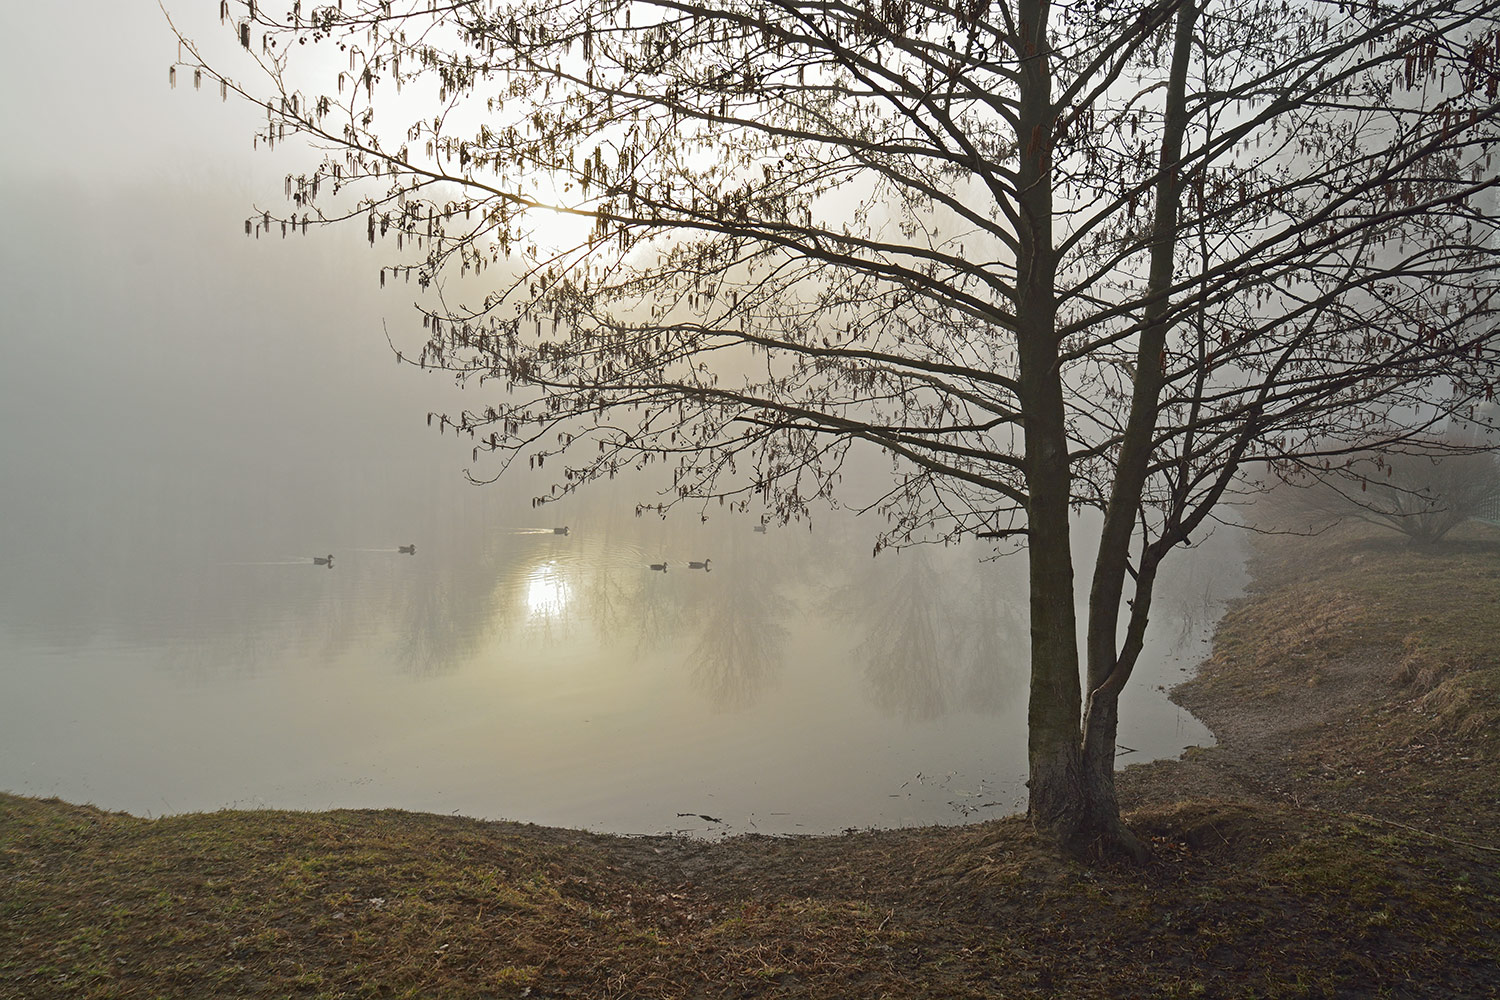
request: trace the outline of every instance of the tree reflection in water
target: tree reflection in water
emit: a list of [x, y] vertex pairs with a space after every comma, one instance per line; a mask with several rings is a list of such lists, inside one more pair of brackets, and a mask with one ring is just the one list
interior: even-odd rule
[[991, 713], [1003, 711], [1024, 691], [1025, 633], [1017, 598], [1004, 583], [1007, 578], [1004, 564], [980, 563], [972, 556], [956, 558], [940, 551], [921, 547], [883, 554], [876, 567], [833, 591], [828, 605], [830, 613], [852, 623], [861, 637], [852, 653], [870, 687], [872, 697], [881, 711], [912, 721], [936, 719], [959, 707]]
[[[880, 570], [864, 575], [866, 593], [856, 602], [847, 603], [865, 638], [854, 649], [855, 662], [860, 662], [876, 704], [882, 711], [912, 720], [933, 719], [945, 713], [948, 701], [948, 681], [944, 667], [951, 645], [948, 641], [953, 624], [942, 602], [942, 582], [927, 551], [921, 548], [894, 554]], [[860, 585], [850, 584], [842, 593], [853, 597]]]
[[[625, 648], [621, 637], [633, 630], [633, 609], [639, 577], [633, 567], [628, 579], [610, 559], [596, 557], [576, 560], [577, 571], [569, 580], [573, 596], [571, 614], [590, 623], [600, 645], [609, 648]], [[579, 543], [586, 546], [590, 540], [596, 540], [602, 554], [629, 547], [631, 539], [609, 519], [599, 519], [588, 526], [589, 534]]]
[[1029, 657], [1028, 622], [1026, 615], [1025, 566], [1017, 560], [999, 560], [970, 563], [970, 585], [963, 592], [951, 595], [961, 641], [958, 658], [963, 665], [962, 694], [965, 707], [997, 715], [1012, 707], [1027, 690]]
[[514, 543], [502, 536], [491, 536], [481, 544], [455, 548], [442, 543], [427, 546], [432, 555], [398, 564], [390, 583], [387, 623], [395, 630], [391, 655], [406, 671], [416, 676], [452, 673], [478, 653], [496, 632], [502, 635], [512, 631], [520, 614], [508, 578], [518, 572]]
[[729, 559], [719, 558], [719, 570], [696, 586], [693, 613], [702, 623], [698, 639], [689, 657], [692, 682], [720, 710], [740, 708], [754, 702], [782, 668], [788, 630], [783, 623], [790, 617], [794, 606], [779, 589], [787, 583], [785, 575], [769, 573], [769, 562], [761, 557], [765, 546], [747, 544], [742, 534], [729, 541]]
[[684, 593], [682, 574], [660, 573], [649, 570], [644, 560], [639, 567], [637, 583], [631, 592], [635, 600], [632, 617], [636, 631], [636, 654], [642, 655], [665, 646], [679, 631], [684, 620]]

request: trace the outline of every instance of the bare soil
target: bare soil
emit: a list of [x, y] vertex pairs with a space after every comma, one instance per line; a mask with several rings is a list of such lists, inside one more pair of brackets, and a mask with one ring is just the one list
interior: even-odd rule
[[1324, 662], [1316, 682], [1269, 687], [1253, 698], [1239, 698], [1204, 678], [1191, 679], [1172, 690], [1171, 697], [1208, 725], [1216, 740], [1216, 746], [1191, 749], [1180, 758], [1129, 767], [1120, 775], [1116, 786], [1126, 808], [1198, 797], [1228, 797], [1243, 801], [1279, 801], [1302, 806], [1358, 811], [1370, 803], [1331, 781], [1308, 782], [1301, 763], [1313, 748], [1322, 747], [1328, 759], [1319, 777], [1331, 778], [1356, 766], [1338, 750], [1340, 731], [1360, 725], [1365, 710], [1389, 697], [1398, 662], [1390, 651], [1378, 648]]

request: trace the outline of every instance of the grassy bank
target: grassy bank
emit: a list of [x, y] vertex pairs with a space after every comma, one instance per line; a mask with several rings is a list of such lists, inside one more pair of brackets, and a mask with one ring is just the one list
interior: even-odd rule
[[1140, 996], [1495, 996], [1500, 982], [1500, 854], [1496, 719], [1500, 716], [1500, 533], [1476, 530], [1434, 551], [1415, 552], [1378, 536], [1347, 534], [1310, 543], [1331, 568], [1314, 579], [1308, 541], [1265, 546], [1254, 567], [1256, 590], [1221, 624], [1212, 661], [1179, 695], [1217, 731], [1221, 746], [1125, 772], [1121, 790], [1158, 857], [1149, 869], [1090, 869], [1055, 859], [1017, 818], [965, 827], [786, 840], [744, 836], [718, 845], [661, 838], [613, 838], [545, 828], [395, 812], [229, 812], [148, 820], [63, 803], [0, 796], [0, 997], [293, 996], [297, 997]]

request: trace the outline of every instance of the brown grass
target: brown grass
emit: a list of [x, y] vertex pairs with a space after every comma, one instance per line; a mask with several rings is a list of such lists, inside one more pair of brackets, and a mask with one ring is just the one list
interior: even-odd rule
[[1387, 657], [1392, 650], [1400, 654], [1389, 680], [1410, 698], [1416, 727], [1477, 733], [1500, 722], [1500, 531], [1476, 523], [1454, 531], [1447, 541], [1420, 547], [1365, 526], [1354, 526], [1314, 539], [1274, 539], [1261, 545], [1251, 568], [1256, 582], [1251, 595], [1220, 622], [1205, 683], [1224, 683], [1243, 694], [1318, 681], [1321, 666], [1333, 660], [1357, 656]]

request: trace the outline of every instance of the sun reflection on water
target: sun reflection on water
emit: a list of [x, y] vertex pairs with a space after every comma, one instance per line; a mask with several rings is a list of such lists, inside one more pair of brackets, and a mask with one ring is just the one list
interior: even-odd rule
[[527, 580], [525, 591], [528, 612], [533, 618], [552, 619], [560, 617], [565, 611], [571, 596], [570, 588], [558, 564], [550, 561], [534, 569]]

